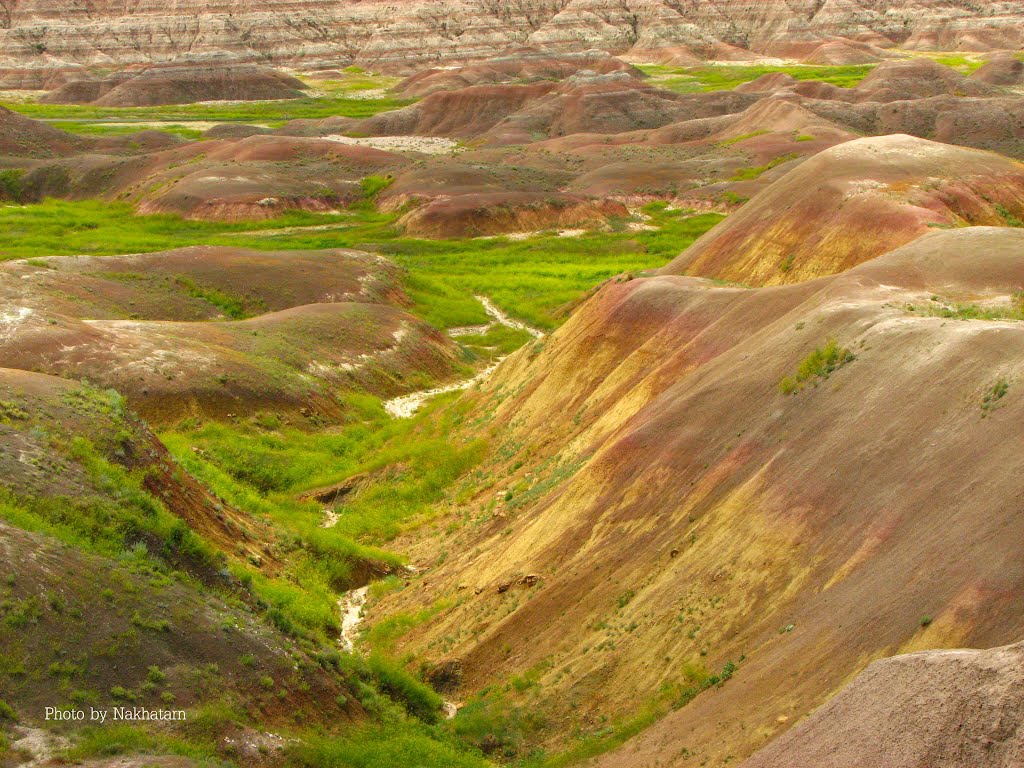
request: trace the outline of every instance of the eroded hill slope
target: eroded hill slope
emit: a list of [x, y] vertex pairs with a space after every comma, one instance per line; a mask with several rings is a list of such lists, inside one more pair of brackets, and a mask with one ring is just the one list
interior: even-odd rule
[[[524, 675], [545, 693], [536, 706], [561, 731], [597, 732], [603, 723], [660, 701], [680, 707], [600, 765], [685, 765], [689, 755], [712, 761], [746, 756], [813, 709], [872, 659], [918, 648], [1002, 645], [1022, 636], [1024, 616], [1018, 609], [1024, 578], [1015, 543], [1023, 532], [1014, 500], [1022, 494], [1020, 459], [1014, 447], [1022, 405], [1018, 388], [1024, 365], [1024, 329], [1017, 292], [1024, 281], [1024, 232], [979, 227], [936, 232], [841, 274], [791, 286], [744, 290], [671, 274], [608, 283], [550, 338], [516, 354], [479, 394], [480, 419], [505, 437], [492, 468], [497, 485], [483, 484], [444, 548], [444, 565], [382, 607], [391, 611], [448, 599], [456, 602], [426, 627], [411, 633], [406, 646], [441, 664], [457, 660], [467, 696], [500, 679]], [[711, 672], [732, 678], [693, 697]], [[427, 542], [418, 551], [427, 562], [437, 553]]]

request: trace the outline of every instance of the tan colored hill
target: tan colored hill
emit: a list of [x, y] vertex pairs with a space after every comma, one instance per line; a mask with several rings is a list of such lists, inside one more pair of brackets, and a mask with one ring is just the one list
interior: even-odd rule
[[394, 88], [395, 92], [404, 97], [422, 97], [440, 90], [455, 90], [476, 85], [506, 83], [522, 83], [545, 80], [561, 80], [584, 71], [599, 74], [626, 72], [635, 77], [642, 77], [641, 71], [604, 51], [594, 50], [577, 53], [564, 53], [536, 48], [513, 49], [497, 57], [462, 67], [426, 69], [405, 79]]
[[972, 78], [989, 84], [1001, 86], [1012, 86], [1024, 83], [1024, 60], [1018, 55], [1010, 53], [1004, 53], [993, 56], [987, 63], [972, 74]]
[[[437, 617], [409, 633], [401, 648], [460, 671], [456, 695], [467, 698], [499, 680], [526, 680], [503, 695], [552, 725], [531, 737], [556, 748], [555, 732], [595, 735], [658, 703], [669, 715], [595, 764], [602, 766], [681, 766], [743, 759], [802, 718], [875, 658], [923, 648], [1003, 646], [1024, 634], [1024, 574], [1016, 542], [1024, 532], [1016, 506], [1024, 473], [1014, 440], [1023, 413], [1024, 331], [1015, 297], [1024, 281], [1024, 231], [979, 227], [935, 232], [840, 274], [794, 285], [743, 290], [676, 274], [615, 280], [601, 288], [556, 333], [511, 357], [475, 397], [477, 418], [501, 443], [473, 499], [456, 510], [443, 541], [424, 536], [408, 544], [424, 577], [373, 609], [372, 618], [444, 603]], [[699, 693], [709, 674], [730, 678]]]
[[120, 107], [183, 104], [206, 101], [291, 99], [303, 97], [305, 85], [298, 79], [267, 68], [253, 65], [216, 67], [186, 66], [153, 67], [137, 72], [132, 71], [117, 73], [104, 79], [72, 81], [49, 93], [40, 100], [44, 103], [59, 104], [85, 104]]
[[1024, 735], [1019, 728], [1024, 711], [1024, 648], [1018, 644], [984, 651], [970, 650], [927, 651], [876, 661], [839, 694], [803, 722], [743, 763], [743, 768], [789, 768], [796, 765], [838, 768], [868, 764], [882, 768], [960, 768], [965, 765], [1010, 768], [1024, 763]]
[[925, 98], [947, 94], [959, 96], [984, 96], [993, 94], [993, 87], [987, 83], [967, 77], [953, 69], [927, 58], [919, 58], [906, 61], [889, 61], [878, 64], [852, 91], [858, 101], [892, 101]]
[[798, 282], [846, 270], [916, 238], [933, 228], [973, 225], [1004, 225], [1024, 216], [1024, 165], [999, 155], [899, 135], [854, 140], [823, 151], [773, 183], [748, 204], [705, 235], [666, 268], [665, 273], [697, 275], [752, 285], [773, 285]]

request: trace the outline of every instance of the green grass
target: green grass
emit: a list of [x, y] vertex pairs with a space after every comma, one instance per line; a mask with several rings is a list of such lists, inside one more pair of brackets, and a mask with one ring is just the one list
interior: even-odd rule
[[213, 762], [216, 757], [216, 751], [212, 746], [199, 744], [166, 734], [153, 732], [132, 725], [109, 724], [101, 727], [97, 726], [83, 729], [77, 736], [76, 743], [64, 752], [63, 756], [67, 761], [78, 762], [90, 759], [110, 757], [125, 754], [177, 755], [202, 762]]
[[[373, 561], [392, 568], [400, 564], [400, 559], [379, 549], [407, 526], [431, 519], [447, 488], [483, 459], [487, 446], [482, 442], [459, 443], [448, 438], [463, 413], [457, 408], [447, 409], [443, 417], [432, 418], [429, 406], [414, 419], [394, 420], [387, 416], [375, 398], [350, 395], [351, 421], [329, 431], [315, 432], [279, 424], [275, 419], [258, 417], [236, 424], [209, 423], [200, 425], [187, 422], [160, 436], [182, 466], [228, 503], [274, 525], [293, 546], [286, 554], [287, 578], [273, 579], [241, 568], [237, 573], [269, 609], [270, 619], [286, 633], [325, 641], [339, 630], [336, 604], [338, 592], [352, 587], [352, 572], [360, 562]], [[330, 485], [362, 473], [368, 481], [336, 508], [340, 519], [331, 528], [322, 528], [323, 510], [319, 503], [299, 501], [296, 497], [302, 491]]]
[[985, 62], [981, 60], [969, 58], [958, 54], [943, 54], [939, 55], [928, 55], [928, 57], [938, 63], [960, 71], [963, 74], [970, 74], [984, 66]]
[[157, 128], [144, 125], [132, 125], [106, 124], [102, 122], [92, 122], [69, 120], [59, 120], [52, 123], [54, 127], [73, 134], [97, 137], [111, 137], [135, 134], [141, 131], [154, 130], [178, 136], [190, 140], [196, 140], [201, 138], [203, 131], [183, 125], [162, 125]]
[[[637, 707], [635, 713], [591, 732], [577, 733], [577, 743], [554, 755], [538, 754], [530, 756], [518, 763], [522, 768], [565, 768], [602, 755], [620, 746], [655, 723], [671, 711], [684, 707], [702, 693], [712, 688], [723, 686], [736, 672], [739, 665], [729, 660], [717, 674], [711, 674], [698, 664], [685, 665], [681, 680], [665, 683], [654, 695]], [[483, 717], [476, 707], [478, 699], [465, 706], [467, 723], [460, 726], [461, 710], [455, 721], [456, 732], [469, 729], [469, 734], [462, 733], [463, 738], [471, 743], [482, 734], [495, 733], [513, 744], [524, 737], [523, 728], [530, 725], [531, 720], [521, 721], [524, 713], [505, 707]]]
[[179, 275], [175, 279], [176, 284], [182, 288], [188, 295], [206, 302], [220, 309], [224, 315], [232, 319], [244, 319], [260, 312], [266, 312], [266, 306], [262, 301], [254, 302], [247, 298], [236, 296], [214, 288], [200, 286], [187, 276]]
[[19, 201], [23, 190], [22, 185], [22, 178], [25, 172], [21, 169], [5, 169], [0, 171], [0, 200]]
[[755, 180], [769, 170], [799, 157], [797, 153], [790, 153], [774, 158], [766, 164], [760, 166], [740, 168], [733, 174], [732, 181]]
[[784, 394], [794, 394], [804, 388], [808, 384], [812, 383], [816, 385], [818, 381], [826, 379], [836, 370], [855, 359], [854, 355], [847, 349], [839, 346], [835, 339], [829, 339], [825, 345], [816, 348], [802, 360], [793, 376], [784, 378], [779, 385], [780, 391]]
[[658, 65], [639, 65], [640, 69], [650, 76], [656, 85], [681, 93], [691, 93], [732, 89], [741, 84], [755, 80], [763, 75], [778, 72], [790, 75], [798, 80], [815, 80], [846, 88], [856, 86], [876, 65], [815, 66], [794, 64], [781, 66], [759, 65], [735, 65], [684, 67], [670, 67]]
[[439, 730], [426, 731], [402, 723], [366, 728], [341, 738], [317, 737], [309, 738], [290, 749], [290, 765], [300, 768], [394, 768], [399, 765], [419, 768], [485, 768], [491, 764], [478, 754], [470, 752]]
[[118, 121], [153, 121], [181, 123], [186, 126], [189, 121], [231, 122], [255, 123], [277, 126], [294, 119], [320, 119], [336, 116], [355, 118], [364, 118], [408, 105], [413, 101], [393, 98], [361, 99], [344, 96], [324, 96], [285, 100], [244, 102], [217, 104], [193, 104], [144, 107], [100, 107], [88, 105], [66, 105], [31, 103], [8, 103], [2, 104], [11, 110], [36, 119], [51, 120], [57, 119], [84, 122], [103, 120]]
[[[486, 323], [489, 319], [474, 296], [484, 293], [510, 314], [540, 328], [552, 329], [560, 322], [559, 309], [604, 280], [626, 271], [636, 272], [663, 266], [722, 218], [719, 214], [688, 215], [651, 206], [649, 213], [658, 230], [639, 232], [620, 231], [590, 233], [574, 238], [558, 238], [554, 233], [517, 241], [502, 238], [435, 241], [403, 237], [394, 226], [397, 217], [363, 209], [329, 216], [294, 211], [271, 221], [232, 223], [188, 221], [172, 215], [135, 216], [127, 203], [49, 200], [36, 205], [0, 208], [0, 259], [76, 254], [95, 255], [148, 252], [200, 244], [236, 246], [267, 250], [351, 247], [376, 250], [406, 269], [405, 288], [414, 302], [415, 313], [440, 328]], [[276, 229], [338, 223], [338, 229], [284, 233]]]
[[1005, 379], [1001, 378], [986, 391], [982, 399], [981, 408], [984, 417], [986, 417], [999, 407], [999, 403], [1006, 395], [1009, 389], [1009, 382]]
[[197, 565], [210, 569], [219, 567], [219, 559], [212, 549], [179, 518], [168, 512], [162, 503], [143, 488], [144, 475], [129, 471], [109, 460], [86, 438], [79, 436], [72, 439], [67, 448], [67, 458], [79, 464], [102, 495], [54, 496], [20, 496], [0, 483], [0, 517], [22, 529], [47, 534], [75, 547], [113, 558], [128, 558], [150, 561], [159, 568], [169, 563], [179, 566]]
[[718, 146], [725, 148], [749, 139], [759, 136], [767, 134], [768, 130], [757, 130], [721, 141]]
[[974, 320], [996, 321], [1001, 320], [1024, 321], [1024, 292], [1019, 292], [1013, 296], [1010, 304], [983, 306], [973, 304], [952, 302], [933, 295], [931, 302], [923, 305], [908, 304], [904, 307], [906, 311], [919, 315], [967, 321]]

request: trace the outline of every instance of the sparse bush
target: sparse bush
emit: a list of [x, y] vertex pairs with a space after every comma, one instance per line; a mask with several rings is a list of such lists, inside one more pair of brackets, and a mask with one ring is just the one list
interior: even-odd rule
[[780, 391], [784, 394], [792, 394], [800, 391], [808, 383], [826, 379], [837, 369], [854, 360], [855, 356], [847, 349], [839, 346], [835, 339], [829, 339], [824, 346], [816, 348], [801, 361], [794, 376], [784, 378], [779, 385]]

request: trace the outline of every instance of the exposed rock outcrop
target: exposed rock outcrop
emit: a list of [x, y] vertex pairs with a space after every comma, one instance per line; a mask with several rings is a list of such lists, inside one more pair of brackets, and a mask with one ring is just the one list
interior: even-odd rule
[[323, 6], [271, 0], [258, 6], [238, 0], [221, 0], [211, 5], [153, 3], [131, 8], [107, 2], [78, 6], [63, 0], [41, 0], [31, 3], [15, 0], [0, 7], [0, 68], [23, 87], [43, 87], [54, 72], [77, 67], [159, 63], [187, 57], [196, 62], [225, 55], [235, 61], [301, 61], [326, 69], [352, 64], [408, 73], [439, 63], [486, 60], [511, 47], [527, 44], [565, 51], [600, 50], [675, 63], [711, 58], [743, 60], [758, 55], [801, 57], [814, 53], [822, 44], [838, 38], [883, 47], [903, 45], [917, 49], [978, 50], [1018, 48], [1024, 40], [1022, 0], [1007, 0], [992, 8], [987, 4], [952, 4], [938, 0], [888, 0], [870, 3], [770, 0], [705, 0], [697, 3], [674, 0], [418, 0], [399, 4], [382, 0], [343, 0]]

